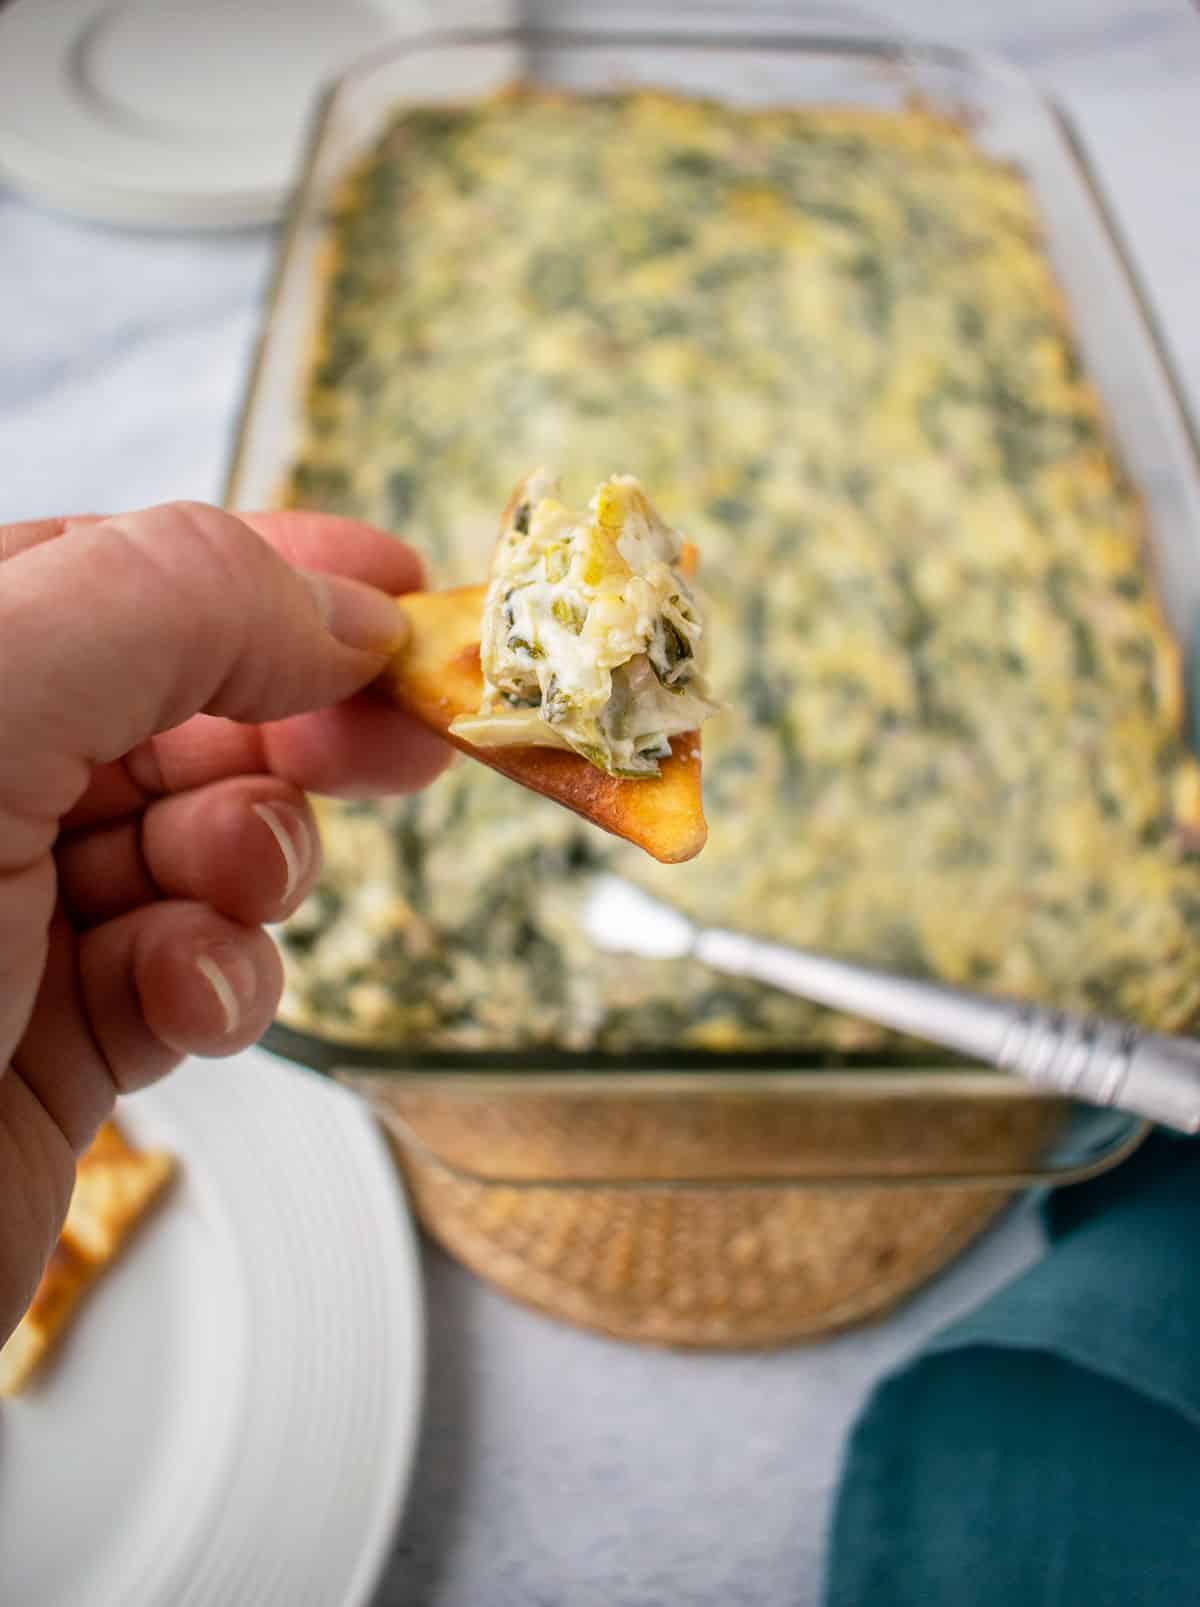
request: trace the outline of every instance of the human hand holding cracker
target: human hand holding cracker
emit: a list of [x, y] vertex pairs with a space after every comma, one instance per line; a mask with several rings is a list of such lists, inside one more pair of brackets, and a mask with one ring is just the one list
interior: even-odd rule
[[64, 1223], [78, 1159], [112, 1111], [116, 1096], [155, 1081], [187, 1054], [227, 1055], [256, 1041], [273, 1017], [283, 981], [279, 955], [263, 927], [291, 915], [317, 881], [321, 847], [305, 790], [352, 794], [409, 792], [435, 777], [450, 755], [446, 741], [667, 862], [691, 858], [704, 844], [698, 725], [714, 711], [702, 668], [702, 618], [686, 577], [692, 556], [629, 476], [605, 481], [585, 514], [569, 513], [544, 474], [523, 481], [505, 513], [490, 585], [456, 592], [419, 592], [421, 565], [408, 547], [362, 524], [305, 512], [236, 517], [202, 505], [176, 504], [109, 519], [60, 519], [0, 528], [0, 1224], [0, 1344], [29, 1304]]
[[358, 692], [378, 676], [405, 633], [403, 614], [389, 596], [421, 584], [419, 561], [407, 547], [366, 526], [304, 513], [239, 518], [199, 505], [176, 504], [110, 519], [52, 520], [0, 528], [0, 1338], [15, 1328], [62, 1229], [78, 1157], [112, 1109], [116, 1095], [159, 1078], [186, 1054], [225, 1055], [256, 1041], [273, 1016], [281, 986], [281, 961], [262, 925], [291, 914], [312, 887], [319, 869], [319, 842], [305, 789], [356, 794], [413, 790], [445, 764], [448, 748], [384, 700]]

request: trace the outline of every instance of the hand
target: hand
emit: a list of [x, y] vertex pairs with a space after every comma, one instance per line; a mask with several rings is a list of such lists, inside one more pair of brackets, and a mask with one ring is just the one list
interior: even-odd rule
[[78, 1156], [121, 1093], [157, 1080], [185, 1054], [224, 1055], [256, 1041], [272, 1018], [283, 981], [277, 952], [261, 925], [292, 912], [315, 883], [319, 863], [318, 833], [302, 789], [348, 793], [412, 791], [440, 771], [449, 749], [364, 689], [404, 634], [403, 614], [389, 596], [420, 584], [420, 565], [410, 549], [360, 524], [310, 514], [274, 514], [242, 519], [199, 505], [178, 504], [106, 520], [57, 520], [0, 529], [0, 1343], [18, 1322], [61, 1228]]

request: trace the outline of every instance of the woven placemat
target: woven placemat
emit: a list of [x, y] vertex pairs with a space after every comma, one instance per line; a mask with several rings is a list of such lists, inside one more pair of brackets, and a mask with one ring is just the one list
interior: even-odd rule
[[[423, 1225], [454, 1257], [517, 1299], [566, 1320], [625, 1339], [676, 1346], [733, 1349], [780, 1345], [828, 1333], [884, 1314], [961, 1252], [1004, 1207], [1012, 1193], [999, 1185], [962, 1187], [921, 1178], [1010, 1175], [1030, 1170], [1062, 1113], [1037, 1100], [967, 1101], [936, 1093], [902, 1102], [883, 1090], [827, 1102], [757, 1094], [702, 1093], [651, 1100], [564, 1090], [505, 1098], [485, 1089], [412, 1088], [371, 1074], [346, 1078], [367, 1097], [390, 1134]], [[875, 1179], [915, 1175], [919, 1181], [888, 1186]]]
[[925, 1282], [975, 1238], [1007, 1203], [1005, 1192], [945, 1189], [602, 1190], [496, 1186], [466, 1180], [411, 1152], [401, 1158], [416, 1208], [425, 1227], [454, 1257], [510, 1295], [557, 1317], [625, 1339], [675, 1346], [732, 1349], [779, 1345], [814, 1337], [882, 1315]]

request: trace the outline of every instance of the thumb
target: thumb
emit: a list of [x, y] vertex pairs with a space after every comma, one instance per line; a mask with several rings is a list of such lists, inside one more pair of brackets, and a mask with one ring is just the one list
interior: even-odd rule
[[341, 700], [372, 680], [404, 632], [403, 616], [390, 598], [357, 581], [296, 571], [239, 518], [199, 504], [172, 504], [71, 529], [0, 564], [0, 812], [60, 816], [84, 788], [92, 765], [115, 759], [148, 737], [203, 711], [246, 723], [274, 720]]

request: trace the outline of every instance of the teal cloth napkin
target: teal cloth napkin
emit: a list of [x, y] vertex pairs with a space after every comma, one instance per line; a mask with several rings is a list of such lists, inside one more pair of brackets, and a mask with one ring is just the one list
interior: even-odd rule
[[1200, 1602], [1200, 1142], [1154, 1135], [1131, 1161], [1106, 1177], [1049, 1196], [1044, 1209], [1053, 1247], [1040, 1263], [938, 1339], [876, 1389], [850, 1438], [835, 1508], [825, 1586], [825, 1607], [1187, 1607]]

